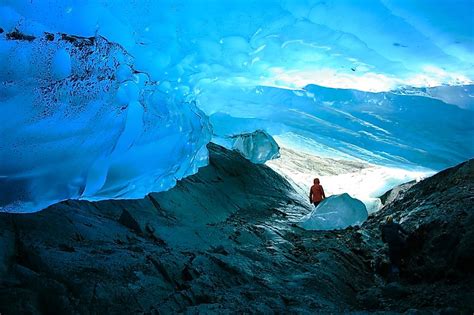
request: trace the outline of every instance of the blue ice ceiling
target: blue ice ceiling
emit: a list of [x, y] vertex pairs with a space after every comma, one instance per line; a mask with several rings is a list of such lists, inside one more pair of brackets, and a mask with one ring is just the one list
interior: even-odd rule
[[339, 88], [352, 88], [369, 91], [385, 91], [401, 85], [424, 86], [471, 83], [474, 76], [473, 1], [451, 1], [373, 0], [369, 1], [243, 0], [87, 1], [3, 1], [4, 5], [1, 10], [2, 27], [8, 32], [15, 27], [26, 33], [39, 36], [43, 32], [60, 32], [82, 36], [101, 35], [121, 45], [136, 58], [136, 67], [151, 74], [153, 79], [173, 82], [181, 79], [196, 88], [216, 79], [243, 85], [270, 85], [302, 88], [308, 83]]
[[474, 76], [473, 1], [312, 1], [308, 0], [238, 1], [211, 0], [165, 1], [17, 1], [3, 0], [0, 4], [0, 203], [2, 211], [23, 212], [37, 211], [55, 202], [69, 198], [96, 200], [108, 198], [138, 198], [151, 191], [170, 189], [177, 180], [194, 172], [207, 161], [206, 144], [212, 136], [221, 138], [262, 129], [286, 139], [288, 145], [313, 151], [321, 150], [383, 164], [440, 169], [474, 156], [473, 80]]

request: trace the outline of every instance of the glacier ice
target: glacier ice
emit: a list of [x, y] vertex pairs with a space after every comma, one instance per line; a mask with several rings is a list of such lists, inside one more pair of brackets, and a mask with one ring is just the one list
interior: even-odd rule
[[273, 137], [263, 130], [257, 130], [249, 133], [244, 133], [223, 137], [214, 136], [212, 140], [213, 142], [221, 145], [229, 149], [239, 152], [242, 156], [256, 164], [261, 164], [273, 159], [280, 157], [278, 143], [273, 138]]
[[260, 1], [214, 0], [204, 2], [196, 0], [129, 1], [125, 0], [75, 1], [52, 0], [38, 1], [4, 0], [0, 8], [1, 26], [7, 33], [17, 26], [21, 32], [37, 36], [44, 32], [59, 32], [87, 37], [100, 35], [123, 46], [136, 60], [137, 68], [149, 73], [154, 80], [166, 80], [172, 84], [179, 79], [192, 90], [212, 89], [212, 82], [217, 81], [246, 86], [264, 85], [302, 88], [309, 83], [338, 88], [351, 88], [374, 91], [388, 90], [397, 86], [434, 86], [446, 84], [467, 84], [473, 81], [472, 3], [468, 0], [458, 0], [454, 6], [450, 1], [437, 0], [429, 4], [422, 0], [405, 1], [375, 0], [363, 5], [349, 0], [264, 0]]
[[172, 187], [178, 179], [196, 172], [198, 167], [207, 164], [206, 146], [211, 136], [206, 116], [192, 104], [161, 91], [158, 84], [133, 68], [133, 59], [119, 46], [99, 37], [85, 38], [51, 32], [44, 36], [29, 40], [14, 39], [1, 42], [0, 59], [2, 63], [0, 78], [2, 82], [1, 106], [3, 114], [0, 118], [2, 128], [0, 154], [2, 162], [0, 166], [0, 210], [11, 212], [29, 212], [39, 210], [55, 202], [70, 198], [97, 200], [109, 198], [140, 198], [152, 190], [164, 190]]
[[259, 130], [288, 143], [290, 148], [359, 159], [378, 164], [401, 167], [440, 169], [474, 156], [474, 126], [472, 86], [474, 76], [471, 1], [461, 0], [452, 5], [450, 1], [437, 0], [433, 6], [422, 0], [405, 1], [375, 0], [363, 5], [347, 0], [300, 0], [224, 1], [172, 0], [153, 1], [101, 0], [96, 1], [60, 0], [29, 1], [3, 0], [0, 5], [0, 199], [0, 210], [18, 212], [36, 211], [56, 201], [71, 198], [98, 200], [106, 198], [134, 198], [150, 192], [169, 188], [179, 179], [194, 172], [207, 161], [206, 144], [213, 137], [222, 139]]
[[353, 90], [333, 89], [310, 85], [299, 91], [260, 86], [252, 88], [246, 88], [216, 85], [212, 94], [199, 94], [198, 99], [200, 108], [209, 116], [215, 131], [221, 135], [228, 135], [251, 131], [256, 125], [285, 142], [287, 147], [320, 155], [339, 156], [345, 158], [349, 156], [380, 165], [415, 168], [420, 166], [429, 169], [439, 170], [463, 161], [468, 158], [474, 156], [474, 112], [447, 104], [434, 98], [415, 95], [402, 95], [392, 92], [382, 92], [376, 93]]
[[279, 155], [279, 147], [275, 140], [267, 133], [261, 130], [257, 130], [256, 132], [236, 135], [232, 137], [233, 143], [232, 148], [242, 154], [246, 158], [255, 163], [260, 164], [273, 159], [277, 158]]
[[323, 230], [342, 229], [351, 226], [360, 225], [367, 219], [368, 215], [365, 205], [360, 200], [353, 198], [348, 193], [342, 193], [344, 194], [330, 196], [322, 201], [313, 211], [301, 219], [300, 226], [308, 230]]

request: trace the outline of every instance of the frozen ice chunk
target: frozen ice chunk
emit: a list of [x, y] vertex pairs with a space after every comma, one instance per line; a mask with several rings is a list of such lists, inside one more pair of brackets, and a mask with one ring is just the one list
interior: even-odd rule
[[308, 230], [323, 230], [342, 229], [350, 226], [359, 225], [367, 219], [368, 213], [366, 208], [363, 202], [350, 196], [346, 193], [343, 194], [330, 196], [322, 201], [317, 208], [303, 218], [300, 223], [300, 226]]
[[265, 163], [267, 161], [279, 157], [279, 146], [275, 141], [269, 134], [262, 130], [258, 130], [254, 132], [242, 134], [231, 137], [233, 142], [232, 149], [239, 152], [243, 156], [254, 163], [259, 164]]

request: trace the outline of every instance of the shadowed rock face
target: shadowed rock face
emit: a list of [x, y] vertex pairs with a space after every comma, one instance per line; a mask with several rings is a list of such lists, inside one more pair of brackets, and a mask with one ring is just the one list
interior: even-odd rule
[[[259, 313], [294, 313], [339, 312], [364, 309], [373, 310], [443, 309], [450, 306], [469, 311], [473, 309], [472, 276], [472, 220], [473, 161], [421, 182], [367, 221], [362, 228], [352, 228], [342, 231], [305, 231], [292, 224], [311, 210], [286, 181], [266, 166], [252, 164], [235, 153], [210, 144], [210, 164], [169, 191], [150, 195], [144, 199], [96, 202], [68, 201], [55, 205], [39, 213], [22, 215], [0, 214], [0, 312], [4, 314], [77, 313], [207, 313], [212, 312]], [[377, 226], [388, 212], [405, 219], [413, 240], [400, 285], [383, 285], [384, 263]], [[425, 277], [434, 270], [439, 270], [436, 277]], [[419, 263], [418, 253], [422, 253], [425, 263]]]
[[415, 180], [408, 182], [397, 186], [393, 188], [386, 192], [382, 195], [379, 198], [382, 204], [383, 205], [387, 205], [392, 202], [403, 197], [403, 194], [408, 190], [414, 185], [417, 184]]
[[[383, 301], [389, 309], [405, 310], [409, 308], [423, 308], [440, 309], [447, 306], [455, 306], [468, 313], [474, 311], [474, 248], [474, 160], [470, 160], [457, 166], [441, 172], [413, 186], [395, 199], [364, 223], [362, 229], [366, 234], [367, 241], [364, 247], [368, 250], [377, 248], [381, 245], [374, 242], [380, 242], [378, 228], [387, 215], [392, 215], [408, 231], [407, 246], [402, 265], [401, 284], [396, 290], [402, 289], [403, 301], [394, 298]], [[382, 299], [384, 293], [394, 294], [393, 287], [371, 288], [370, 299]], [[377, 273], [384, 275], [389, 268], [376, 253], [372, 258]], [[377, 308], [384, 304], [379, 300], [372, 307]]]
[[[210, 144], [210, 164], [169, 191], [150, 195], [146, 198], [138, 200], [107, 201], [95, 203], [76, 201], [63, 202], [38, 213], [18, 216], [2, 214], [0, 218], [1, 269], [0, 311], [7, 314], [21, 312], [46, 313], [56, 309], [65, 313], [126, 313], [159, 311], [165, 313], [186, 311], [249, 312], [332, 310], [348, 310], [355, 300], [355, 289], [362, 286], [369, 274], [364, 262], [358, 258], [347, 264], [350, 251], [347, 244], [336, 239], [326, 242], [324, 234], [309, 234], [289, 224], [309, 211], [287, 182], [268, 167], [251, 163], [236, 153]], [[310, 250], [318, 239], [324, 240], [318, 250]]]

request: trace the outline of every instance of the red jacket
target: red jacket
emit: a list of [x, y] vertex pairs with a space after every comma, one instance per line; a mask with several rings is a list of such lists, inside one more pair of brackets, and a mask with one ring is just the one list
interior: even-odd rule
[[309, 196], [312, 203], [318, 202], [322, 201], [325, 197], [325, 194], [322, 186], [317, 184], [316, 184], [312, 186], [310, 190], [310, 196]]

